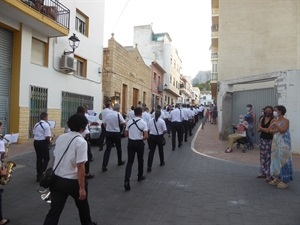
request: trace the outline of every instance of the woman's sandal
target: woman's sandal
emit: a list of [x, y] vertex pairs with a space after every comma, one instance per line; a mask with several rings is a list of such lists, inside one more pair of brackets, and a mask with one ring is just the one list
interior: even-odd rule
[[225, 150], [225, 153], [231, 153], [232, 151], [233, 150], [229, 148]]
[[278, 188], [283, 189], [287, 188], [288, 186], [289, 185], [285, 183], [281, 181], [281, 183], [280, 181], [277, 185]]
[[269, 182], [270, 185], [274, 185], [274, 186], [279, 184], [280, 182], [281, 181], [276, 178], [275, 178]]

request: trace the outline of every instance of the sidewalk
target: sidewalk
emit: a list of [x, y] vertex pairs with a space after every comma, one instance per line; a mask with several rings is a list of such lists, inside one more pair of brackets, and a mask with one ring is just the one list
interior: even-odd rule
[[[203, 130], [201, 129], [194, 143], [194, 149], [201, 154], [207, 155], [207, 156], [224, 160], [226, 160], [246, 164], [256, 165], [259, 166], [260, 164], [259, 157], [259, 146], [256, 145], [253, 150], [249, 150], [245, 153], [242, 152], [242, 149], [237, 149], [235, 145], [234, 145], [232, 153], [224, 153], [227, 148], [227, 141], [219, 140], [218, 131], [217, 125], [206, 123]], [[293, 154], [293, 169], [300, 170], [300, 154]]]

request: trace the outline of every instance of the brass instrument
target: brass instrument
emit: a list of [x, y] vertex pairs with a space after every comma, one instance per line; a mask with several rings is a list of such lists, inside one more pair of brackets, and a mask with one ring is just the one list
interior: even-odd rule
[[17, 165], [14, 162], [10, 161], [7, 162], [7, 160], [9, 149], [9, 140], [2, 135], [0, 135], [0, 140], [6, 140], [7, 143], [5, 145], [5, 151], [3, 159], [1, 160], [2, 162], [2, 170], [6, 170], [7, 171], [7, 175], [5, 176], [1, 176], [0, 180], [0, 184], [2, 185], [6, 185], [10, 180], [12, 177], [13, 168]]

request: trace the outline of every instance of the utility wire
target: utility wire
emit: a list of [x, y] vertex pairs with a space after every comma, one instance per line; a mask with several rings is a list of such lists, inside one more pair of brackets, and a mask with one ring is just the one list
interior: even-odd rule
[[127, 2], [124, 7], [120, 15], [119, 16], [117, 21], [113, 29], [113, 31], [114, 31], [118, 23], [126, 8], [130, 0], [127, 0]]

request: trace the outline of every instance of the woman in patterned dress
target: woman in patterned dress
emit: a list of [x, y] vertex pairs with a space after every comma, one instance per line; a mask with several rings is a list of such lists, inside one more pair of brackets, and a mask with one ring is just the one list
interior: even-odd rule
[[270, 174], [271, 154], [271, 148], [273, 136], [273, 134], [269, 133], [268, 130], [270, 125], [273, 121], [273, 107], [271, 106], [266, 106], [263, 111], [264, 113], [259, 122], [258, 130], [260, 133], [260, 174], [256, 177], [259, 178], [266, 178], [267, 182], [271, 181]]
[[292, 162], [291, 143], [291, 139], [289, 129], [289, 120], [284, 117], [286, 110], [285, 106], [280, 105], [274, 107], [274, 112], [273, 112], [275, 119], [271, 124], [269, 128], [270, 133], [274, 134], [272, 143], [271, 164], [270, 171], [273, 179], [268, 184], [275, 185], [279, 188], [284, 188], [288, 187], [288, 183], [293, 180], [292, 171]]

